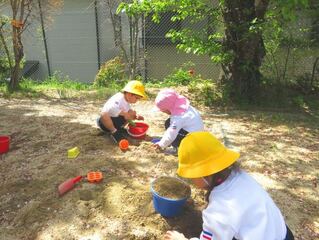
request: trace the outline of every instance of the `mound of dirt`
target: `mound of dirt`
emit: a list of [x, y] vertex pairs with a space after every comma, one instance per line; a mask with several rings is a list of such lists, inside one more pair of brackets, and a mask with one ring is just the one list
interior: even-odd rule
[[159, 196], [175, 200], [182, 199], [187, 197], [190, 196], [191, 190], [189, 186], [187, 184], [176, 178], [164, 176], [157, 179], [153, 182], [152, 186], [154, 190]]

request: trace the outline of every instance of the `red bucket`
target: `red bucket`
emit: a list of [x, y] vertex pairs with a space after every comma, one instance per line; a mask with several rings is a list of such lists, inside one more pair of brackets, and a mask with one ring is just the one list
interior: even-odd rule
[[129, 125], [128, 134], [134, 138], [139, 139], [144, 139], [144, 138], [149, 127], [149, 125], [145, 123], [141, 122], [135, 122], [134, 127], [133, 125]]
[[9, 148], [9, 144], [10, 140], [9, 136], [0, 136], [0, 154], [2, 154], [8, 152]]

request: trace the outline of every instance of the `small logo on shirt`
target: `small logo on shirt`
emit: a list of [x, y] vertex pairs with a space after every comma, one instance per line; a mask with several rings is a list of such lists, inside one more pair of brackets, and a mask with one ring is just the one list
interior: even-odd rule
[[204, 231], [203, 229], [202, 233], [202, 237], [205, 239], [209, 240], [213, 240], [213, 234], [207, 231]]

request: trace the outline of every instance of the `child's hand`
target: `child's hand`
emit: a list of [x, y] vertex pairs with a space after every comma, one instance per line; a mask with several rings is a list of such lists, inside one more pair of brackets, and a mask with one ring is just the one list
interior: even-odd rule
[[134, 121], [130, 120], [128, 120], [128, 124], [131, 126], [135, 127], [136, 125], [136, 123]]
[[132, 110], [129, 110], [126, 117], [125, 116], [126, 120], [132, 120], [136, 119], [136, 111]]
[[164, 240], [187, 240], [184, 235], [176, 231], [167, 231], [165, 235], [164, 236]]
[[136, 115], [136, 119], [139, 120], [144, 120], [144, 117], [140, 115]]
[[156, 150], [162, 150], [162, 148], [156, 143], [152, 145]]

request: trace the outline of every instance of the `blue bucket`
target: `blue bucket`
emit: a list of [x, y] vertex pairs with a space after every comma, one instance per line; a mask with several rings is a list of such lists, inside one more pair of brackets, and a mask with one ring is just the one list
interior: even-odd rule
[[156, 211], [165, 217], [174, 217], [178, 215], [182, 212], [183, 207], [185, 204], [189, 196], [186, 197], [181, 199], [177, 199], [177, 200], [164, 197], [160, 196], [153, 188], [153, 185], [156, 180], [154, 180], [151, 185], [151, 190], [153, 197], [153, 205]]

